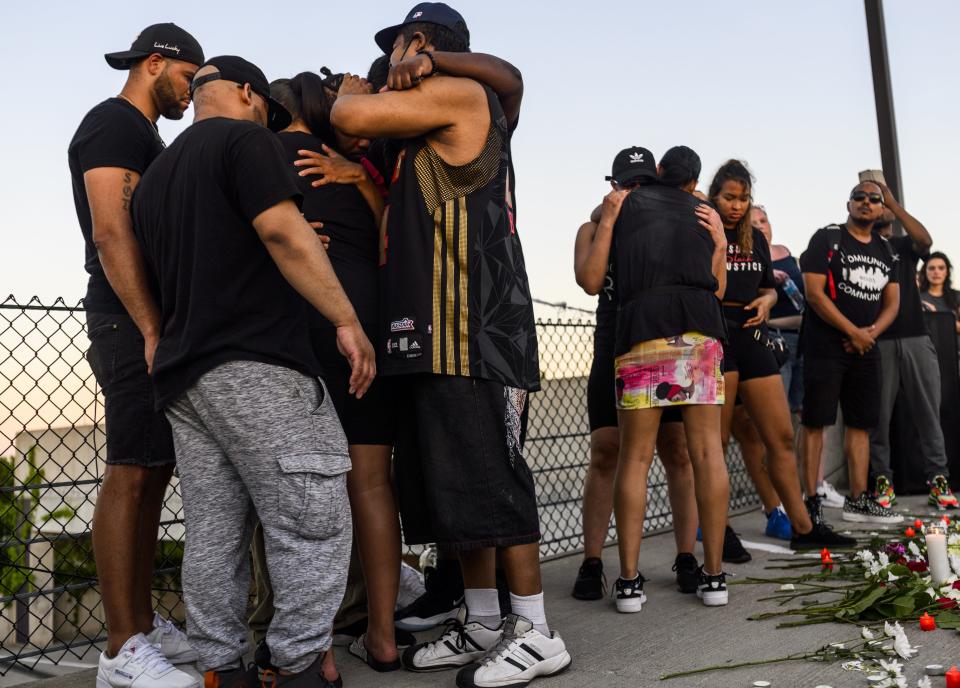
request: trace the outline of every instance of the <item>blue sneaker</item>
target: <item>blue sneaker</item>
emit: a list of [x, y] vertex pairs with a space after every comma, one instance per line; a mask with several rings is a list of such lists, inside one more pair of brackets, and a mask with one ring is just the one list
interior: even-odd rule
[[792, 540], [792, 528], [789, 518], [781, 506], [777, 506], [767, 517], [767, 525], [764, 533], [768, 537], [784, 540]]

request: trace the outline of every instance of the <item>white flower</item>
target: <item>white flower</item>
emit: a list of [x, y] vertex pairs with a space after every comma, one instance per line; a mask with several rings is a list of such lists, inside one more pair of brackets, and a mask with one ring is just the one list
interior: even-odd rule
[[902, 672], [903, 664], [896, 660], [886, 660], [880, 659], [879, 663], [882, 669], [887, 672], [891, 676], [901, 676]]
[[905, 633], [902, 632], [894, 638], [894, 649], [899, 656], [906, 660], [908, 660], [919, 651], [911, 645]]
[[960, 576], [960, 557], [956, 554], [950, 553], [948, 556], [951, 567], [956, 574]]
[[858, 559], [865, 564], [874, 560], [874, 555], [872, 551], [868, 549], [865, 549], [858, 552], [854, 557]]
[[861, 627], [861, 633], [862, 637], [866, 640], [873, 640], [875, 637], [874, 633], [870, 629], [866, 627]]
[[868, 568], [866, 572], [866, 577], [876, 576], [883, 570], [884, 566], [880, 563], [876, 561], [872, 561], [868, 563]]
[[929, 676], [924, 676], [918, 680], [917, 688], [932, 688], [931, 680]]
[[884, 623], [884, 631], [885, 635], [892, 638], [897, 636], [898, 634], [902, 634], [903, 630], [898, 621], [894, 621], [892, 625], [890, 622], [886, 621]]
[[923, 556], [922, 555], [919, 548], [914, 541], [910, 541], [907, 548], [910, 553], [914, 558], [919, 559]]
[[885, 567], [889, 565], [889, 556], [884, 552], [879, 552], [877, 558], [881, 566]]
[[938, 594], [934, 588], [930, 587], [929, 586], [926, 590], [926, 594], [930, 596], [931, 598], [936, 599], [938, 596]]
[[788, 583], [781, 585], [779, 589], [781, 591], [794, 591], [795, 589], [795, 585], [793, 584]]
[[951, 585], [951, 587], [946, 589], [942, 595], [950, 599], [960, 601], [960, 590], [953, 589]]
[[949, 546], [953, 546], [960, 545], [960, 533], [951, 533], [948, 537], [947, 542]]
[[899, 576], [897, 576], [891, 572], [888, 572], [888, 575], [887, 582], [894, 582], [899, 579]]
[[841, 669], [848, 671], [863, 671], [863, 664], [862, 660], [850, 660], [852, 661], [843, 662], [841, 665]]
[[876, 684], [876, 688], [908, 688], [907, 679], [901, 675], [896, 677], [888, 677]]
[[876, 688], [908, 688], [907, 679], [901, 675], [896, 677], [888, 677], [876, 684]]

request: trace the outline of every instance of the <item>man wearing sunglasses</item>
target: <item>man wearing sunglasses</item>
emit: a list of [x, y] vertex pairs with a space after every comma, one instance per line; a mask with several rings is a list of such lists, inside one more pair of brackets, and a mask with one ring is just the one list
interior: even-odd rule
[[848, 218], [842, 225], [831, 225], [816, 231], [800, 261], [810, 310], [804, 320], [801, 344], [807, 364], [804, 371], [804, 403], [802, 422], [805, 430], [803, 477], [812, 519], [822, 520], [820, 500], [815, 490], [823, 443], [823, 427], [836, 423], [837, 403], [842, 407], [846, 433], [845, 444], [850, 490], [843, 507], [842, 519], [855, 522], [894, 523], [903, 520], [892, 509], [877, 502], [866, 490], [870, 456], [869, 431], [879, 424], [881, 388], [881, 357], [875, 341], [895, 320], [900, 305], [897, 260], [886, 240], [873, 232], [873, 226], [883, 216], [883, 190], [875, 182], [864, 182], [854, 187], [847, 202]]
[[[896, 501], [890, 463], [890, 422], [898, 393], [903, 393], [910, 409], [910, 415], [917, 429], [925, 476], [929, 489], [928, 504], [941, 509], [955, 509], [959, 504], [948, 483], [949, 472], [943, 433], [940, 423], [941, 385], [938, 357], [923, 318], [923, 310], [915, 277], [917, 262], [928, 254], [933, 241], [925, 226], [905, 210], [886, 186], [881, 185], [885, 209], [873, 229], [887, 240], [898, 256], [901, 295], [899, 313], [890, 328], [881, 335], [878, 344], [882, 362], [883, 378], [879, 424], [870, 433], [871, 468], [876, 481], [874, 493], [879, 504], [892, 507]], [[900, 220], [906, 234], [899, 237], [892, 237], [894, 220]]]

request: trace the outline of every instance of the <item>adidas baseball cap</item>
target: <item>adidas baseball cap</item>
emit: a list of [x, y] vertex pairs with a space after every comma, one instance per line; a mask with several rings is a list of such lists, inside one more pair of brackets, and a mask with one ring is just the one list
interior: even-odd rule
[[385, 54], [390, 54], [393, 49], [394, 42], [402, 27], [414, 23], [429, 23], [443, 26], [460, 35], [469, 47], [469, 32], [466, 23], [461, 14], [443, 2], [422, 2], [412, 8], [402, 23], [380, 30], [375, 36], [375, 42]]
[[657, 178], [656, 163], [653, 155], [648, 149], [640, 147], [630, 147], [619, 152], [613, 162], [611, 175], [604, 178], [608, 181], [613, 181], [622, 186], [643, 178]]
[[135, 61], [155, 53], [174, 59], [182, 60], [198, 66], [204, 62], [204, 53], [198, 41], [189, 33], [173, 23], [162, 23], [149, 26], [142, 30], [134, 40], [129, 50], [109, 53], [104, 56], [108, 64], [116, 70], [129, 70]]

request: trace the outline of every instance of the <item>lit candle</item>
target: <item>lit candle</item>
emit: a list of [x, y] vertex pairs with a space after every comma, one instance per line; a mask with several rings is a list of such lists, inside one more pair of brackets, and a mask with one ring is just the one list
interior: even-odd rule
[[960, 688], [960, 670], [958, 670], [957, 666], [953, 666], [945, 675], [946, 681], [946, 688]]
[[[928, 565], [934, 585], [939, 587], [952, 575], [948, 559], [946, 530], [942, 525], [934, 523], [929, 526], [925, 532]], [[956, 688], [960, 688], [959, 682]]]
[[936, 625], [934, 617], [925, 612], [919, 619], [919, 624], [922, 631], [932, 631], [936, 629]]

